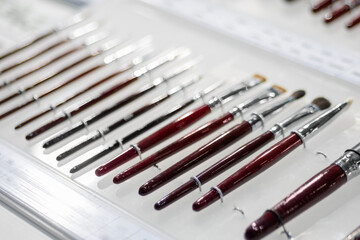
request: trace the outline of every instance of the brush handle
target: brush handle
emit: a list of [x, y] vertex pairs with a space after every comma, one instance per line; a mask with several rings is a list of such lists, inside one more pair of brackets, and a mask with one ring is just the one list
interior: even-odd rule
[[[116, 85], [101, 93], [101, 94], [96, 97], [82, 104], [68, 114], [71, 116], [74, 116], [94, 105], [99, 102], [112, 95], [123, 88], [134, 82], [139, 78], [136, 77], [132, 77]], [[68, 116], [64, 115], [42, 126], [26, 136], [26, 139], [29, 140], [54, 127], [68, 119]], [[138, 94], [134, 94], [116, 104], [118, 106], [122, 106], [132, 101], [138, 97]], [[107, 109], [98, 114], [90, 119], [85, 122], [95, 121], [93, 120], [102, 117], [107, 112], [111, 113], [111, 111]]]
[[[145, 125], [141, 128], [131, 133], [122, 139], [122, 143], [124, 144], [130, 141], [136, 137], [156, 126], [179, 112], [189, 106], [196, 101], [195, 99], [191, 99], [177, 106], [176, 106], [170, 110], [170, 111], [163, 115], [157, 118]], [[111, 146], [105, 149], [104, 150], [87, 161], [85, 161], [77, 166], [75, 166], [71, 173], [78, 171], [83, 168], [94, 162], [103, 156], [104, 156], [109, 153], [116, 149], [120, 146], [119, 142], [117, 141], [116, 143]]]
[[346, 28], [351, 28], [360, 23], [360, 13], [359, 15], [349, 21], [346, 26], [348, 27]]
[[0, 56], [0, 60], [4, 60], [3, 59], [8, 57], [30, 46], [50, 36], [56, 32], [56, 30], [52, 29], [41, 34], [35, 38], [29, 41], [21, 43], [20, 45], [16, 45], [18, 46], [14, 49], [8, 52], [6, 52], [1, 55]]
[[335, 0], [321, 0], [321, 1], [312, 6], [312, 10], [314, 13], [319, 11], [331, 5], [334, 1]]
[[1, 70], [1, 73], [4, 73], [9, 71], [33, 59], [34, 59], [51, 50], [69, 41], [68, 39], [60, 39], [51, 45], [37, 53], [33, 55], [19, 61], [9, 66], [4, 69]]
[[[219, 175], [239, 162], [263, 146], [275, 138], [274, 133], [267, 131], [254, 139], [245, 144], [229, 155], [222, 159], [199, 174], [195, 177], [200, 181], [201, 185], [207, 182]], [[192, 179], [187, 182], [176, 189], [164, 197], [155, 204], [155, 209], [159, 210], [164, 208], [194, 190], [198, 188], [197, 183]]]
[[[219, 184], [217, 186], [222, 192], [224, 196], [229, 193], [243, 184], [256, 176], [271, 166], [291, 152], [293, 150], [302, 144], [301, 140], [296, 134], [292, 133], [287, 137], [282, 140], [265, 151], [243, 167], [227, 178]], [[193, 208], [195, 211], [199, 211], [206, 207], [214, 202], [219, 199], [219, 194], [214, 188], [200, 198], [193, 204]]]
[[[156, 106], [170, 97], [170, 95], [163, 95], [163, 96], [148, 104], [147, 104], [133, 112], [123, 118], [122, 118], [106, 128], [102, 131], [103, 135], [106, 135], [134, 119], [140, 116], [144, 113], [150, 110]], [[57, 156], [57, 160], [61, 160], [80, 150], [85, 147], [94, 142], [102, 137], [102, 134], [98, 133], [68, 150], [64, 152]]]
[[81, 95], [84, 94], [94, 88], [104, 83], [118, 75], [123, 73], [131, 68], [131, 65], [127, 67], [119, 70], [100, 80], [91, 85], [84, 89], [76, 93], [70, 97], [60, 102], [53, 107], [43, 111], [24, 121], [16, 126], [15, 129], [18, 129], [28, 124], [46, 114], [53, 111], [53, 108], [57, 108], [67, 103]]
[[[0, 116], [0, 120], [10, 115], [35, 102], [37, 101], [34, 99], [32, 99], [28, 101], [7, 111], [7, 112], [1, 114]], [[54, 74], [49, 77], [45, 77], [47, 78], [41, 80], [34, 84], [35, 85], [37, 86], [48, 80], [53, 78], [53, 77], [57, 76], [59, 72], [55, 74]], [[38, 99], [47, 95], [56, 90], [52, 89], [54, 90], [50, 92], [47, 92], [43, 94], [36, 98]], [[33, 86], [31, 86], [27, 88], [33, 88]], [[74, 66], [71, 66], [71, 67], [67, 69], [69, 69]], [[85, 59], [84, 61], [88, 59], [83, 58]], [[88, 55], [91, 56], [93, 55]]]
[[[280, 226], [279, 216], [284, 224], [301, 213], [326, 197], [332, 193], [344, 184], [345, 184], [347, 180], [344, 172], [339, 166], [332, 164], [320, 172], [310, 179], [304, 184], [273, 207], [271, 211], [267, 211], [246, 230], [245, 236], [249, 239], [257, 239], [270, 233]], [[273, 213], [277, 213], [277, 216]]]
[[246, 181], [247, 181], [264, 171], [271, 166], [302, 144], [301, 140], [294, 132], [287, 137], [282, 140], [265, 151], [253, 160], [247, 164], [239, 170], [233, 174], [224, 181], [217, 186], [222, 190], [224, 194], [228, 193]]
[[137, 146], [142, 150], [140, 151], [145, 151], [156, 145], [177, 133], [183, 130], [192, 124], [196, 122], [211, 112], [211, 108], [205, 104], [204, 105], [196, 109], [185, 114], [171, 123], [160, 129], [156, 132], [147, 137], [139, 142], [138, 142]]
[[228, 146], [238, 140], [252, 131], [252, 127], [247, 121], [243, 121], [243, 122], [235, 126], [229, 130], [212, 140], [169, 168], [158, 175], [141, 186], [139, 190], [139, 195], [146, 195], [150, 193], [164, 185], [182, 174], [208, 159]]
[[[75, 67], [89, 59], [99, 54], [89, 53], [80, 59], [70, 64], [63, 68], [39, 81], [37, 82], [44, 82], [49, 80], [57, 76], [74, 67]], [[22, 78], [16, 78], [0, 85], [0, 89], [1, 89], [12, 83], [16, 82]]]
[[[183, 115], [179, 118], [165, 126], [149, 136], [139, 142], [138, 142], [137, 146], [142, 153], [177, 133], [181, 131], [195, 122], [199, 120], [211, 112], [211, 108], [205, 104], [200, 107]], [[123, 164], [138, 156], [138, 153], [134, 147], [130, 147], [130, 148], [110, 161], [104, 165], [100, 166], [95, 172], [97, 176], [101, 176], [105, 174]]]
[[133, 139], [144, 133], [149, 130], [168, 119], [181, 111], [195, 102], [195, 100], [194, 99], [190, 99], [182, 104], [178, 105], [171, 109], [166, 113], [146, 124], [140, 128], [136, 130], [125, 136], [122, 140], [123, 144], [127, 143]]
[[74, 47], [59, 55], [52, 59], [45, 62], [40, 65], [38, 65], [34, 68], [16, 77], [15, 80], [19, 80], [49, 65], [56, 62], [56, 61], [60, 60], [65, 57], [84, 48], [84, 45], [81, 45]]
[[271, 141], [275, 139], [274, 133], [267, 131], [266, 132], [255, 138], [242, 146], [229, 155], [219, 161], [201, 173], [196, 176], [203, 184], [209, 181], [222, 173], [241, 161], [251, 154], [253, 153]]
[[119, 174], [113, 179], [114, 183], [120, 183], [141, 172], [149, 168], [155, 164], [176, 153], [195, 142], [215, 131], [226, 124], [232, 121], [234, 117], [231, 113], [227, 113], [222, 116], [221, 117], [211, 121], [194, 130], [160, 150], [121, 173]]
[[325, 19], [324, 19], [326, 23], [329, 23], [333, 21], [346, 13], [351, 10], [351, 8], [348, 4], [344, 4], [343, 6], [325, 15]]
[[[41, 94], [38, 98], [42, 98], [62, 88], [84, 76], [104, 66], [104, 64], [99, 64], [73, 77], [67, 81], [60, 85], [48, 91]], [[39, 81], [33, 85], [27, 87], [21, 91], [16, 92], [8, 96], [1, 100], [0, 99], [0, 104], [2, 104], [16, 97], [17, 96], [19, 96], [25, 92], [31, 90], [40, 85], [41, 85], [47, 81], [47, 80], [43, 81]]]

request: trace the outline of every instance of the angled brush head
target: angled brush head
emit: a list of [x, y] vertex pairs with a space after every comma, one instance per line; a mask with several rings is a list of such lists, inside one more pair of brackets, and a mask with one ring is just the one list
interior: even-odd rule
[[312, 102], [312, 104], [316, 105], [319, 109], [323, 110], [329, 108], [331, 105], [330, 101], [323, 97], [321, 97], [314, 99]]
[[253, 77], [261, 80], [261, 82], [265, 82], [266, 80], [267, 79], [263, 76], [259, 74], [254, 74]]
[[287, 92], [286, 91], [286, 89], [278, 85], [272, 85], [272, 88], [280, 94]]
[[304, 95], [305, 97], [306, 92], [303, 90], [298, 90], [294, 92], [291, 96], [292, 97], [296, 100], [297, 99], [299, 99], [303, 97]]

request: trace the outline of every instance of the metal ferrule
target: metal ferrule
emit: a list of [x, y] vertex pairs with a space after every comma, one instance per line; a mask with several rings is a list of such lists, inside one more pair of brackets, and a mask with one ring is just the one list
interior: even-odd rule
[[[265, 120], [275, 115], [284, 109], [284, 108], [287, 104], [292, 102], [297, 99], [290, 97], [289, 98], [273, 104], [273, 105], [264, 110], [263, 112], [259, 113], [252, 113], [251, 116], [250, 120], [246, 121], [252, 126], [253, 130], [254, 130], [264, 126], [265, 124]], [[273, 88], [273, 93], [275, 96], [280, 94], [279, 92], [274, 89]]]
[[176, 94], [176, 93], [181, 91], [192, 85], [199, 80], [201, 79], [199, 78], [201, 77], [197, 76], [195, 77], [194, 77], [180, 85], [174, 87], [168, 91], [167, 95], [171, 95]]
[[334, 162], [334, 164], [335, 164], [342, 168], [345, 173], [347, 177], [347, 180], [349, 180], [359, 175], [360, 175], [360, 143], [357, 144], [357, 145], [352, 148], [345, 151], [344, 155]]
[[308, 116], [319, 111], [320, 110], [316, 105], [312, 104], [309, 104], [299, 110], [289, 117], [284, 120], [280, 122], [275, 124], [269, 131], [270, 131], [275, 135], [273, 136], [277, 137], [281, 134], [284, 138], [284, 134], [287, 128]]
[[210, 100], [209, 101], [207, 105], [212, 109], [217, 108], [226, 103], [230, 101], [236, 96], [241, 94], [247, 91], [263, 82], [264, 81], [258, 78], [254, 77], [249, 79], [248, 79], [234, 86], [228, 91], [218, 97], [214, 97]]
[[145, 66], [138, 69], [134, 71], [133, 75], [136, 77], [138, 77], [142, 76], [147, 73], [164, 64], [167, 62], [174, 60], [179, 57], [185, 56], [191, 53], [189, 51], [188, 49], [180, 48], [172, 51], [164, 56], [158, 57], [156, 59], [149, 63]]
[[[217, 82], [211, 85], [207, 88], [201, 91], [196, 93], [193, 98], [193, 100], [197, 101], [195, 100], [202, 98], [203, 100], [205, 96], [211, 92], [213, 92], [214, 91], [224, 83], [223, 81], [219, 81], [221, 82]], [[201, 79], [201, 76], [200, 77]]]
[[311, 121], [306, 124], [301, 128], [297, 130], [291, 132], [297, 134], [301, 139], [303, 143], [304, 144], [305, 144], [305, 140], [309, 138], [315, 134], [320, 128], [327, 124], [342, 112], [350, 105], [348, 102], [344, 102], [337, 105], [323, 114]]
[[243, 117], [243, 113], [245, 112], [252, 107], [262, 104], [263, 104], [278, 96], [280, 93], [276, 91], [275, 92], [273, 88], [270, 88], [266, 90], [257, 97], [250, 99], [239, 105], [234, 107], [230, 112], [234, 117], [235, 118], [239, 117], [239, 116]]

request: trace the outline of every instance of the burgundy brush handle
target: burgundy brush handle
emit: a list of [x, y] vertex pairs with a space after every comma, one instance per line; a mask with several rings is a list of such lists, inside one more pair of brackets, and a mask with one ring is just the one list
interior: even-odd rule
[[333, 0], [321, 0], [321, 1], [314, 5], [313, 6], [312, 8], [313, 12], [317, 12], [329, 6], [333, 3]]
[[[205, 104], [198, 108], [183, 115], [174, 121], [165, 126], [149, 136], [137, 143], [137, 145], [142, 153], [154, 146], [165, 140], [189, 126], [202, 118], [211, 112], [211, 108]], [[101, 176], [107, 173], [121, 165], [138, 156], [138, 153], [134, 147], [130, 147], [130, 148], [113, 159], [109, 162], [103, 165], [96, 169], [95, 173], [97, 176]]]
[[1, 60], [14, 54], [28, 47], [53, 34], [57, 31], [56, 30], [52, 30], [54, 29], [47, 31], [39, 35], [39, 36], [32, 40], [24, 42], [19, 45], [14, 49], [0, 55], [0, 60]]
[[[88, 74], [102, 67], [103, 65], [104, 64], [99, 64], [74, 77], [60, 85], [51, 89], [46, 92], [43, 93], [36, 98], [37, 99], [34, 98], [14, 108], [13, 108], [6, 112], [0, 115], [0, 119], [2, 119], [10, 115], [27, 106], [48, 95], [66, 86], [71, 83]], [[17, 92], [1, 100], [1, 103], [5, 102], [21, 94], [22, 93]], [[37, 82], [37, 83], [33, 85], [26, 88], [25, 91], [27, 91], [43, 83], [44, 82]]]
[[140, 187], [139, 192], [140, 195], [146, 195], [150, 193], [164, 185], [182, 174], [208, 159], [228, 146], [238, 140], [252, 131], [252, 127], [247, 121], [243, 121], [243, 122], [235, 126], [229, 130], [214, 139], [189, 155], [166, 170], [144, 184]]
[[354, 18], [349, 22], [348, 22], [346, 26], [348, 27], [346, 28], [351, 28], [360, 23], [360, 15], [358, 15], [358, 16]]
[[[86, 75], [87, 75], [103, 66], [105, 64], [99, 64], [79, 74], [60, 85], [40, 95], [39, 98], [42, 98], [64, 87], [73, 82]], [[1, 100], [0, 99], [0, 104], [2, 104], [16, 97], [17, 96], [21, 95], [24, 91], [28, 91], [46, 82], [42, 81], [40, 81], [31, 86], [26, 87], [23, 91], [16, 92], [8, 96]]]
[[17, 76], [14, 80], [16, 81], [21, 79], [51, 64], [67, 56], [84, 48], [84, 45], [79, 45], [81, 46], [74, 47], [61, 54], [50, 60], [42, 64], [37, 66], [31, 70], [27, 71], [28, 72], [21, 74], [23, 75]]
[[[219, 175], [239, 162], [263, 146], [275, 138], [274, 133], [267, 131], [254, 139], [250, 141], [229, 155], [222, 159], [199, 174], [195, 177], [203, 184], [209, 181]], [[192, 179], [187, 182], [164, 197], [155, 204], [155, 209], [159, 210], [164, 208], [197, 188], [198, 188], [197, 183]]]
[[[99, 102], [108, 97], [112, 95], [123, 88], [134, 82], [139, 78], [136, 77], [132, 77], [122, 82], [101, 93], [99, 96], [92, 99], [84, 103], [73, 110], [69, 113], [70, 116], [74, 116]], [[29, 140], [52, 128], [68, 119], [68, 115], [63, 115], [52, 121], [44, 125], [27, 135], [26, 134], [26, 139]]]
[[155, 164], [176, 153], [195, 142], [215, 131], [221, 127], [234, 119], [234, 117], [231, 113], [227, 113], [222, 116], [221, 117], [211, 121], [194, 130], [177, 140], [155, 153], [126, 170], [119, 174], [113, 179], [114, 183], [120, 183], [141, 172], [149, 168]]
[[[222, 191], [223, 195], [225, 195], [232, 191], [259, 174], [264, 171], [271, 166], [284, 157], [297, 147], [301, 145], [302, 143], [301, 139], [294, 133], [290, 134], [290, 135], [271, 147], [258, 156], [253, 160], [244, 166], [229, 177], [216, 186]], [[207, 193], [200, 198], [193, 204], [193, 208], [195, 211], [199, 211], [214, 202], [219, 199], [219, 195], [216, 190], [212, 189]]]
[[[129, 67], [127, 67], [127, 68], [119, 70], [100, 80], [91, 85], [84, 89], [76, 93], [70, 97], [55, 105], [54, 108], [57, 108], [65, 104], [79, 96], [100, 85], [106, 82], [116, 76], [124, 72], [129, 69], [131, 68]], [[24, 121], [16, 126], [15, 129], [18, 129], [28, 124], [46, 114], [54, 110], [52, 108], [48, 108], [50, 109], [45, 110], [38, 114]]]
[[328, 196], [344, 184], [346, 183], [347, 179], [343, 170], [338, 165], [332, 164], [320, 172], [310, 179], [304, 184], [277, 204], [269, 211], [267, 211], [246, 230], [245, 236], [249, 239], [257, 239], [270, 233], [280, 226], [280, 217], [282, 222], [285, 223], [298, 215]]
[[17, 62], [2, 70], [0, 71], [3, 73], [4, 73], [13, 69], [37, 57], [38, 57], [43, 54], [65, 43], [69, 41], [68, 39], [62, 39], [64, 40], [59, 40], [48, 47], [37, 53], [20, 61]]
[[329, 23], [333, 21], [346, 13], [351, 10], [351, 7], [349, 5], [345, 4], [343, 6], [338, 9], [337, 9], [326, 15], [324, 20], [325, 20], [326, 23]]

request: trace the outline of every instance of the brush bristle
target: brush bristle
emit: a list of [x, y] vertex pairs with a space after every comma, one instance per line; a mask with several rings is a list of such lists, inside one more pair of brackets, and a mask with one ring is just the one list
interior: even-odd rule
[[299, 91], [295, 91], [291, 96], [296, 99], [299, 99], [303, 97], [304, 95], [305, 97], [306, 92], [303, 90], [297, 90]]
[[350, 107], [351, 106], [353, 102], [353, 98], [349, 98], [347, 101], [348, 103], [348, 107]]
[[273, 85], [272, 88], [276, 90], [279, 94], [285, 93], [286, 91], [286, 89], [277, 85]]
[[325, 98], [321, 97], [315, 99], [312, 101], [312, 105], [313, 104], [319, 107], [319, 109], [323, 110], [330, 107], [331, 105], [330, 101]]
[[261, 82], [265, 82], [266, 80], [267, 79], [263, 76], [258, 74], [254, 74], [253, 77], [259, 79]]

